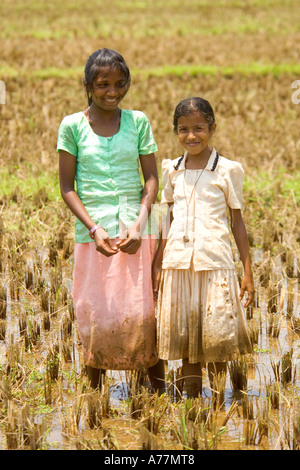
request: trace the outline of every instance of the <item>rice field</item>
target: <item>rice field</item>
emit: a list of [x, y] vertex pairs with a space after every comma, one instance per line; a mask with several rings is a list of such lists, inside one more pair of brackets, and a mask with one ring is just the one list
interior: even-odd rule
[[[0, 449], [5, 450], [279, 450], [300, 450], [299, 358], [300, 354], [300, 236], [299, 105], [300, 55], [300, 10], [297, 0], [199, 0], [181, 1], [111, 0], [108, 7], [105, 1], [72, 1], [2, 0], [0, 8], [0, 81], [2, 85], [0, 112]], [[110, 372], [100, 394], [89, 389], [77, 333], [72, 296], [72, 282], [74, 219], [62, 201], [59, 192], [56, 141], [59, 123], [65, 115], [86, 108], [86, 99], [82, 84], [83, 68], [88, 55], [102, 47], [114, 48], [124, 56], [132, 72], [132, 85], [122, 104], [123, 108], [143, 110], [150, 119], [158, 146], [157, 159], [159, 171], [161, 159], [179, 157], [181, 150], [172, 131], [173, 110], [181, 99], [196, 95], [206, 97], [214, 106], [218, 125], [213, 144], [223, 156], [242, 162], [246, 173], [243, 210], [252, 253], [256, 292], [255, 304], [246, 312], [254, 353], [230, 364], [227, 375], [211, 390], [204, 370], [204, 394], [196, 400], [187, 400], [182, 386], [180, 362], [170, 364], [167, 373], [167, 393], [161, 397], [151, 394], [146, 372], [139, 378], [132, 372]], [[240, 263], [236, 255], [237, 271], [241, 273]]]

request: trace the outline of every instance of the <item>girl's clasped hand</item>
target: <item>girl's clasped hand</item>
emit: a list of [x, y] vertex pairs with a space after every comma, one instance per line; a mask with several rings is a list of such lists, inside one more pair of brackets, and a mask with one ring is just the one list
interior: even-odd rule
[[97, 251], [108, 257], [115, 255], [121, 251], [128, 254], [135, 254], [141, 246], [142, 240], [139, 223], [135, 223], [127, 229], [124, 230], [120, 235], [118, 241], [114, 243], [110, 238], [107, 232], [101, 227], [95, 231], [94, 239]]

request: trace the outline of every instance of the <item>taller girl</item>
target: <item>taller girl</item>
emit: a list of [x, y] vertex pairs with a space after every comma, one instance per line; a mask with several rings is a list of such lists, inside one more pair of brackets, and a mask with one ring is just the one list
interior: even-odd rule
[[[183, 374], [185, 378], [187, 394], [195, 397], [201, 390], [201, 370], [203, 363], [209, 363], [209, 372], [212, 385], [214, 374], [226, 372], [226, 362], [251, 351], [243, 309], [240, 301], [247, 290], [248, 296], [244, 306], [249, 306], [253, 299], [253, 282], [247, 236], [241, 213], [242, 201], [242, 185], [244, 172], [241, 164], [222, 157], [209, 145], [216, 128], [214, 113], [209, 103], [202, 98], [190, 98], [179, 103], [174, 113], [174, 129], [185, 152], [183, 156], [174, 160], [167, 159], [162, 162], [163, 182], [162, 203], [168, 203], [171, 209], [171, 225], [167, 239], [162, 237], [153, 266], [154, 292], [158, 289], [159, 272], [162, 263], [162, 271], [158, 301], [158, 352], [162, 359], [183, 359]], [[231, 227], [244, 267], [244, 276], [239, 290], [231, 248], [227, 218], [227, 208], [231, 216]]]
[[[158, 182], [155, 155], [157, 148], [148, 119], [143, 112], [120, 109], [119, 105], [130, 87], [130, 72], [122, 56], [111, 49], [101, 49], [92, 54], [86, 63], [84, 83], [89, 105], [85, 110], [66, 116], [60, 124], [57, 147], [59, 154], [59, 165], [61, 192], [63, 199], [77, 218], [75, 227], [74, 302], [79, 332], [91, 385], [97, 388], [106, 369], [149, 369], [154, 388], [160, 388], [162, 383], [155, 379], [163, 378], [163, 371], [158, 362], [155, 343], [155, 322], [151, 278], [151, 264], [156, 243], [147, 232], [147, 220], [158, 191]], [[142, 186], [139, 171], [140, 164], [145, 182]]]

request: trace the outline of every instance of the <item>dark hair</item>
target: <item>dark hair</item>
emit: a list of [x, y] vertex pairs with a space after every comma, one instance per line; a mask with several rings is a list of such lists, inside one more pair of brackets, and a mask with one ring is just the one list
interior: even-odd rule
[[92, 102], [92, 99], [90, 95], [93, 85], [94, 80], [100, 72], [102, 67], [108, 67], [111, 69], [116, 67], [124, 73], [125, 78], [128, 89], [130, 85], [131, 79], [130, 71], [122, 55], [115, 51], [111, 49], [102, 48], [93, 53], [88, 59], [85, 66], [84, 73], [84, 78], [83, 82], [86, 90], [89, 106]]
[[213, 110], [209, 102], [202, 98], [196, 97], [192, 97], [181, 101], [177, 106], [174, 113], [173, 122], [173, 128], [175, 133], [177, 133], [178, 121], [179, 117], [188, 115], [195, 112], [198, 112], [202, 114], [207, 122], [210, 128], [215, 122], [215, 118]]

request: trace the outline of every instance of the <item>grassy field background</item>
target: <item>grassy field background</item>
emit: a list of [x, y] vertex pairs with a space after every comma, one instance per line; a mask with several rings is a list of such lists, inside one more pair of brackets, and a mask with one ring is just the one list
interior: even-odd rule
[[[7, 103], [0, 105], [0, 218], [1, 258], [2, 302], [10, 305], [11, 320], [19, 321], [20, 307], [9, 303], [20, 289], [24, 298], [32, 336], [33, 312], [39, 310], [42, 287], [28, 281], [28, 254], [34, 251], [38, 257], [44, 248], [51, 253], [44, 260], [45, 266], [56, 274], [60, 263], [72, 263], [73, 218], [62, 201], [59, 192], [56, 144], [58, 126], [65, 115], [85, 109], [87, 105], [82, 82], [84, 65], [89, 55], [100, 47], [114, 48], [123, 55], [132, 72], [132, 85], [122, 104], [123, 108], [143, 110], [150, 119], [158, 146], [157, 159], [159, 171], [162, 159], [178, 157], [182, 151], [172, 130], [173, 111], [179, 101], [189, 96], [203, 96], [211, 102], [215, 110], [218, 126], [212, 143], [222, 155], [242, 163], [246, 172], [244, 188], [244, 216], [254, 257], [255, 280], [258, 285], [270, 267], [270, 281], [276, 286], [285, 278], [289, 267], [280, 268], [279, 281], [275, 267], [279, 258], [285, 263], [292, 258], [294, 273], [293, 295], [298, 296], [300, 223], [299, 208], [300, 201], [299, 134], [300, 105], [293, 102], [294, 82], [300, 79], [300, 11], [298, 0], [190, 0], [186, 2], [178, 0], [121, 0], [62, 1], [2, 0], [0, 7], [0, 79], [5, 83]], [[44, 368], [32, 358], [25, 364], [13, 359], [24, 371], [22, 386], [10, 374], [3, 363], [0, 368], [0, 418], [8, 446], [22, 446], [10, 442], [8, 430], [9, 417], [18, 412], [11, 407], [15, 400], [30, 401], [35, 415], [43, 414], [41, 402], [47, 401]], [[65, 308], [62, 289], [57, 276], [55, 308], [59, 312]], [[72, 419], [64, 414], [63, 434], [69, 434]], [[16, 344], [7, 333], [6, 344], [10, 351]], [[72, 446], [89, 446], [75, 439], [73, 429]], [[61, 250], [53, 262], [53, 246]], [[12, 381], [9, 396], [5, 385], [8, 379]], [[59, 409], [60, 389], [55, 402], [55, 410]], [[23, 337], [16, 336], [18, 344], [22, 345]], [[282, 447], [290, 445], [283, 440]], [[39, 275], [34, 271], [35, 282]]]
[[[292, 83], [300, 77], [299, 54], [299, 9], [297, 1], [191, 1], [187, 4], [176, 0], [163, 2], [131, 1], [94, 1], [87, 4], [82, 1], [61, 3], [55, 0], [51, 2], [17, 1], [4, 0], [1, 5], [0, 60], [0, 77], [6, 84], [6, 105], [1, 106], [0, 156], [5, 195], [11, 190], [10, 183], [20, 176], [20, 184], [26, 186], [27, 177], [33, 178], [28, 187], [35, 187], [40, 178], [42, 187], [45, 171], [54, 178], [53, 170], [57, 171], [57, 158], [55, 151], [57, 128], [64, 115], [85, 108], [86, 102], [82, 84], [83, 68], [89, 54], [101, 47], [114, 48], [123, 54], [133, 74], [132, 86], [123, 104], [124, 107], [142, 109], [150, 118], [158, 145], [158, 163], [164, 158], [176, 157], [181, 151], [172, 132], [172, 113], [178, 101], [190, 95], [204, 96], [211, 101], [216, 111], [218, 128], [214, 143], [223, 155], [241, 161], [247, 172], [247, 187], [255, 187], [254, 181], [264, 179], [267, 186], [277, 180], [286, 196], [292, 188], [299, 201], [299, 169], [297, 155], [299, 148], [298, 122], [300, 106], [292, 104]], [[52, 184], [47, 190], [50, 198], [59, 196]], [[7, 183], [8, 172], [12, 174], [12, 181]], [[286, 170], [286, 177], [282, 178], [282, 170]]]

